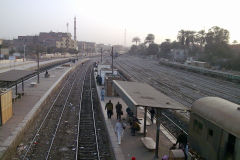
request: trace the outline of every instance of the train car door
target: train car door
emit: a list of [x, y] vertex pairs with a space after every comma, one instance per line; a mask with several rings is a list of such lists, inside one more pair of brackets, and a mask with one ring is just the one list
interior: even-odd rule
[[235, 155], [234, 153], [236, 141], [236, 137], [231, 134], [228, 135], [228, 140], [226, 144], [225, 153], [225, 159], [228, 160], [235, 160], [234, 155]]

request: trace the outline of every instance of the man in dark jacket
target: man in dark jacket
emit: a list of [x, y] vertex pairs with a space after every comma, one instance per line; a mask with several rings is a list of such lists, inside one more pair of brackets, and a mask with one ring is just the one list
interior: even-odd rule
[[121, 115], [123, 114], [122, 109], [122, 105], [118, 102], [116, 106], [117, 119], [121, 120]]
[[186, 133], [185, 135], [183, 131], [180, 131], [182, 132], [178, 135], [177, 140], [175, 145], [177, 145], [179, 142], [179, 148], [184, 149], [185, 149], [185, 148], [187, 144], [187, 138]]
[[107, 109], [108, 120], [109, 118], [110, 120], [113, 113], [113, 105], [110, 99], [109, 102], [106, 104], [105, 109], [106, 110]]

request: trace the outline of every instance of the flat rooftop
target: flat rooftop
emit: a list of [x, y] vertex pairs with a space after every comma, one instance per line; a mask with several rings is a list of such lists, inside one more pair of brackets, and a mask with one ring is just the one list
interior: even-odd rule
[[121, 81], [113, 80], [113, 85], [117, 92], [124, 100], [128, 105], [133, 106], [133, 105], [137, 107], [140, 106], [146, 107], [151, 107], [164, 109], [183, 110], [187, 110], [187, 108], [183, 105], [179, 103], [167, 96], [162, 93], [151, 86], [145, 83], [135, 82]]

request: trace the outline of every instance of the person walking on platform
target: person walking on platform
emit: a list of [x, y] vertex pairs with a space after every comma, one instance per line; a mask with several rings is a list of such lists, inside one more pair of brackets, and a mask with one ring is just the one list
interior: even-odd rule
[[102, 78], [103, 77], [99, 76], [99, 84], [101, 87], [102, 83]]
[[105, 91], [103, 87], [101, 90], [101, 101], [104, 101]]
[[115, 132], [117, 135], [118, 140], [118, 144], [121, 144], [121, 139], [123, 135], [124, 130], [123, 125], [124, 124], [122, 124], [120, 119], [118, 119], [115, 126]]
[[183, 131], [180, 131], [182, 132], [178, 135], [177, 140], [175, 145], [177, 145], [179, 142], [179, 149], [185, 149], [185, 148], [187, 144], [187, 138], [186, 133], [185, 135]]
[[122, 109], [122, 105], [118, 102], [116, 106], [116, 112], [118, 121], [119, 120], [121, 120], [121, 115], [123, 114]]
[[98, 74], [96, 77], [97, 84], [99, 85], [99, 80], [100, 76]]
[[107, 109], [108, 120], [109, 118], [110, 120], [113, 113], [113, 105], [110, 99], [109, 102], [106, 104], [105, 109], [106, 110]]
[[140, 130], [140, 128], [139, 124], [141, 124], [137, 118], [138, 117], [133, 116], [132, 122], [130, 122], [131, 126], [131, 135], [134, 136], [135, 136], [135, 132]]
[[152, 107], [150, 111], [151, 119], [152, 125], [153, 123], [153, 121], [155, 113], [154, 107], [153, 109]]

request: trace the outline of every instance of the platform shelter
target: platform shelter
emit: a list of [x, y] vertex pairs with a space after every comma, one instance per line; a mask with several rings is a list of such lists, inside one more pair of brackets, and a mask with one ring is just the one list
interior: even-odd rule
[[17, 84], [20, 82], [22, 82], [22, 92], [24, 92], [24, 81], [26, 77], [34, 73], [34, 71], [20, 70], [11, 70], [6, 72], [0, 73], [0, 81], [5, 82], [7, 82], [7, 84], [12, 83], [14, 83], [16, 87], [15, 87], [16, 89], [16, 93], [14, 94], [18, 95]]
[[113, 86], [116, 91], [118, 94], [133, 111], [135, 111], [135, 116], [137, 116], [137, 107], [144, 107], [144, 137], [145, 137], [147, 138], [143, 140], [147, 142], [150, 138], [150, 137], [146, 137], [146, 124], [147, 110], [148, 107], [152, 107], [156, 109], [156, 121], [157, 129], [156, 133], [155, 154], [155, 158], [158, 158], [159, 139], [160, 125], [160, 117], [162, 110], [166, 109], [175, 110], [186, 110], [186, 107], [167, 96], [162, 93], [149, 85], [145, 83], [123, 81], [122, 81], [113, 80]]

